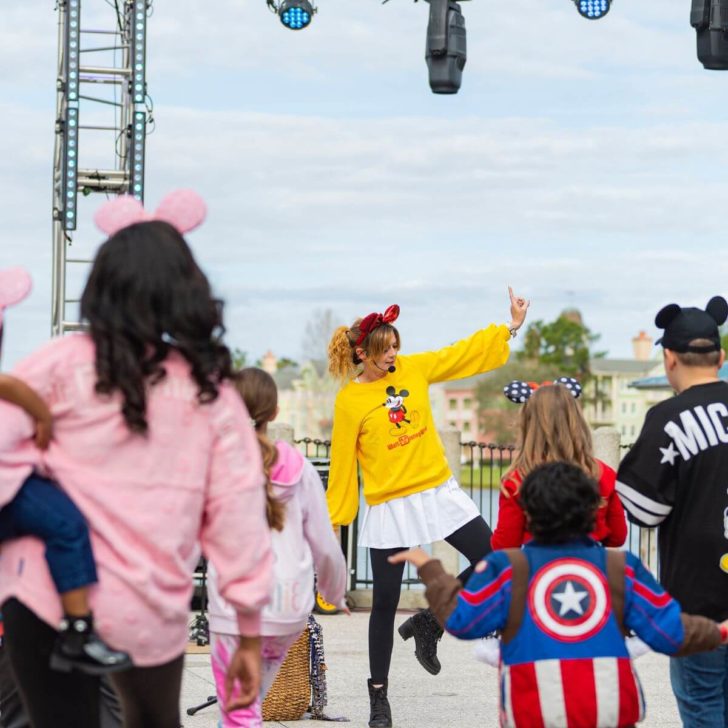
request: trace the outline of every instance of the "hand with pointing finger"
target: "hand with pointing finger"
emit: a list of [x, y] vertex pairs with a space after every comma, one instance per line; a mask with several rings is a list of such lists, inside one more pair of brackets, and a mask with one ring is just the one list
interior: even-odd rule
[[514, 294], [512, 287], [508, 286], [508, 290], [510, 299], [510, 304], [511, 322], [508, 327], [512, 332], [518, 330], [524, 323], [528, 309], [530, 305], [530, 301]]

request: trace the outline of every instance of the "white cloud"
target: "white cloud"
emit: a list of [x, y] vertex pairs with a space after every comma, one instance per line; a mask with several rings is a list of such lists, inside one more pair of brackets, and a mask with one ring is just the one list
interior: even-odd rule
[[[446, 99], [429, 96], [423, 57], [427, 6], [402, 0], [382, 6], [375, 0], [319, 0], [320, 14], [306, 33], [285, 32], [260, 0], [221, 0], [215, 4], [157, 1], [150, 23], [150, 90], [156, 101], [157, 132], [148, 139], [148, 199], [152, 205], [173, 186], [195, 186], [210, 203], [209, 221], [189, 239], [228, 305], [230, 340], [257, 355], [268, 348], [296, 357], [305, 323], [313, 308], [332, 306], [345, 320], [397, 300], [406, 307], [402, 323], [408, 349], [444, 344], [482, 322], [507, 316], [505, 288], [509, 282], [533, 298], [533, 317], [549, 319], [571, 302], [583, 309], [587, 322], [613, 352], [627, 355], [630, 337], [668, 300], [699, 303], [723, 289], [728, 260], [723, 252], [727, 149], [720, 74], [705, 74], [695, 59], [694, 36], [678, 3], [616, 3], [606, 20], [591, 24], [578, 17], [569, 0], [463, 4], [469, 32], [469, 59], [460, 96]], [[36, 346], [48, 332], [50, 249], [50, 176], [54, 115], [55, 17], [48, 4], [34, 0], [8, 7], [0, 35], [0, 64], [14, 71], [1, 81], [0, 144], [3, 228], [0, 265], [26, 264], [36, 277], [36, 294], [11, 316], [6, 344], [7, 363]], [[88, 221], [101, 198], [84, 199], [74, 254], [89, 255], [101, 238]], [[100, 166], [112, 164], [113, 144], [99, 134], [83, 141], [82, 155]], [[85, 4], [98, 26], [113, 20], [105, 4]], [[80, 288], [83, 270], [73, 273], [68, 287]]]

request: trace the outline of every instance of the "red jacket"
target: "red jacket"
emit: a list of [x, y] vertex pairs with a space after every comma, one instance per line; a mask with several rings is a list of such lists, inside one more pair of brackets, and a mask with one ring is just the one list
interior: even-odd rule
[[[499, 499], [498, 521], [491, 539], [492, 549], [516, 548], [531, 540], [532, 536], [526, 527], [525, 513], [521, 505], [518, 492], [521, 482], [521, 475], [516, 471], [504, 481]], [[608, 547], [619, 547], [625, 542], [627, 534], [627, 526], [625, 514], [620, 500], [615, 490], [616, 472], [602, 461], [598, 461], [600, 472], [598, 483], [604, 505], [600, 506], [597, 512], [595, 528], [590, 535], [595, 540]]]

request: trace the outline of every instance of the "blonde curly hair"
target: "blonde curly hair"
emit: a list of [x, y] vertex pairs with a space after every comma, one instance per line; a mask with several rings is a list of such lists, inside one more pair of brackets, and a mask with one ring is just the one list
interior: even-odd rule
[[357, 376], [361, 368], [362, 361], [357, 355], [357, 349], [362, 349], [370, 357], [377, 357], [382, 355], [390, 345], [390, 337], [394, 333], [396, 349], [400, 349], [401, 342], [398, 330], [390, 324], [383, 323], [365, 337], [359, 345], [355, 343], [361, 334], [360, 324], [363, 318], [358, 318], [350, 327], [342, 326], [336, 329], [328, 345], [328, 369], [333, 377], [344, 382]]

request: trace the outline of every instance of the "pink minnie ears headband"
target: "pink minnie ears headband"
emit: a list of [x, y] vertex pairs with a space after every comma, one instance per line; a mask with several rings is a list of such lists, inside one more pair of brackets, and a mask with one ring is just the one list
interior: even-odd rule
[[384, 313], [371, 313], [362, 319], [360, 325], [360, 334], [355, 343], [355, 346], [359, 346], [370, 333], [382, 325], [392, 323], [399, 317], [400, 309], [398, 305], [395, 304], [388, 307]]
[[26, 270], [20, 267], [16, 267], [3, 270], [0, 270], [0, 327], [2, 326], [3, 314], [5, 308], [18, 303], [27, 297], [32, 287], [32, 281], [30, 276]]
[[183, 234], [197, 228], [205, 219], [207, 208], [202, 198], [191, 189], [180, 189], [166, 195], [152, 214], [145, 211], [140, 201], [130, 196], [120, 196], [104, 204], [96, 213], [94, 217], [95, 223], [100, 230], [110, 236], [122, 229], [136, 223], [151, 221], [163, 221], [170, 224]]
[[541, 384], [534, 382], [529, 382], [514, 380], [504, 387], [504, 394], [509, 400], [518, 404], [526, 402], [534, 391], [542, 386], [557, 385], [561, 385], [567, 388], [574, 398], [578, 398], [582, 393], [582, 388], [579, 382], [575, 378], [563, 376], [551, 382], [544, 382]]

